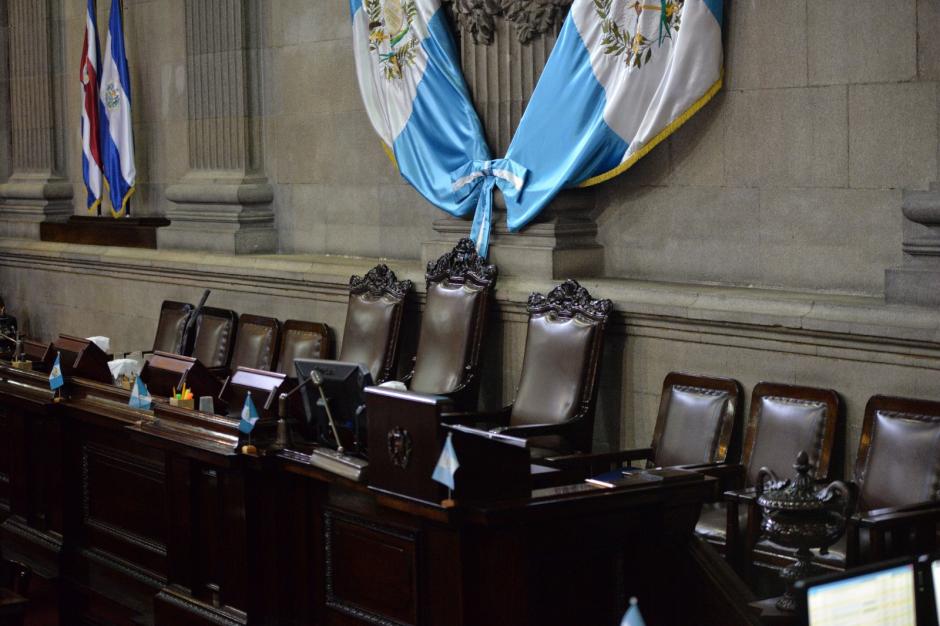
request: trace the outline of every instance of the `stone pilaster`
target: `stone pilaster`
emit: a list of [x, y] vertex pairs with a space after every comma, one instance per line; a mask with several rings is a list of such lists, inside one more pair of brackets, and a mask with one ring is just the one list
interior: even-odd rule
[[9, 74], [9, 114], [2, 116], [8, 120], [10, 153], [7, 169], [10, 177], [0, 187], [0, 236], [38, 238], [40, 223], [52, 221], [66, 221], [73, 210], [71, 201], [73, 188], [64, 175], [65, 167], [62, 83], [63, 79], [62, 21], [57, 0], [7, 0], [7, 22]]
[[885, 279], [885, 299], [890, 302], [935, 306], [940, 304], [940, 182], [932, 184], [928, 191], [907, 191], [903, 193], [902, 210], [904, 216], [903, 233], [903, 263], [901, 267], [887, 269]]
[[[485, 130], [488, 143], [495, 157], [504, 156], [555, 42], [572, 0], [455, 0], [450, 7], [455, 20], [463, 72]], [[520, 233], [509, 233], [505, 221], [504, 203], [497, 192], [495, 225], [490, 241], [490, 260], [499, 266], [501, 274], [543, 278], [547, 279], [599, 275], [603, 268], [603, 249], [596, 241], [597, 226], [591, 215], [594, 205], [594, 192], [588, 189], [563, 193]], [[452, 247], [455, 241], [469, 232], [470, 222], [463, 220], [445, 218], [434, 221], [434, 229], [438, 236], [423, 246], [424, 260], [435, 258]]]
[[272, 206], [273, 190], [264, 173], [261, 134], [261, 78], [259, 52], [260, 7], [257, 0], [185, 0], [188, 117], [189, 171], [179, 182], [167, 189], [167, 197], [173, 204], [166, 215], [173, 223], [159, 231], [159, 246], [231, 253], [256, 253], [277, 251], [277, 239]]

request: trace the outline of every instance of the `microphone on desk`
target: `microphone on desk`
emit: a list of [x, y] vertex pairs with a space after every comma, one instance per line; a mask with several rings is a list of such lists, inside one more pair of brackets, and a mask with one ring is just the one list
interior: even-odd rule
[[311, 382], [310, 377], [301, 382], [288, 392], [280, 394], [278, 398], [278, 416], [277, 429], [275, 443], [276, 448], [284, 449], [291, 446], [291, 441], [290, 430], [287, 425], [288, 409], [288, 400]]
[[332, 431], [337, 445], [337, 452], [344, 455], [344, 448], [341, 442], [335, 422], [330, 408], [329, 403], [322, 386], [323, 380], [322, 375], [318, 370], [313, 369], [310, 374], [310, 381], [318, 388], [321, 399], [323, 405]]

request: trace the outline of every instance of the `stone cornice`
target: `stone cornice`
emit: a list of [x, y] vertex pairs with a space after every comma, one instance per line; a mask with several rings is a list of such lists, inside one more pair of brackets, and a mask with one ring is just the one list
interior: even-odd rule
[[[719, 345], [765, 346], [769, 350], [871, 362], [902, 363], [940, 370], [940, 311], [930, 308], [886, 304], [876, 297], [791, 292], [751, 288], [676, 284], [609, 278], [579, 280], [596, 297], [610, 298], [615, 303], [609, 326], [612, 332], [635, 336], [646, 336]], [[375, 265], [379, 259], [302, 255], [230, 255], [98, 247], [0, 238], [0, 266], [101, 277], [205, 288], [343, 303], [348, 299], [348, 278]], [[528, 294], [549, 288], [549, 282], [500, 276], [494, 296], [503, 320], [525, 321]], [[414, 281], [418, 305], [424, 301], [424, 270], [417, 261], [381, 260], [394, 268], [399, 278]]]

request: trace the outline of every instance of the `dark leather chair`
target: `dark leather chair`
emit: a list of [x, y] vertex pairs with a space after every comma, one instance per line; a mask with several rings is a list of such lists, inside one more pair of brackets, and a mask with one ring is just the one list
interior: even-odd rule
[[538, 458], [574, 452], [591, 452], [600, 363], [606, 326], [612, 306], [610, 299], [595, 300], [586, 289], [572, 279], [554, 288], [547, 296], [535, 292], [529, 296], [527, 307], [529, 318], [521, 378], [514, 402], [497, 413], [483, 416], [487, 422], [502, 424], [493, 430], [506, 435], [528, 439], [532, 456]]
[[296, 375], [294, 367], [294, 360], [298, 358], [309, 358], [326, 359], [331, 358], [333, 348], [331, 332], [328, 326], [322, 323], [293, 320], [288, 320], [283, 324], [277, 369], [276, 371], [287, 375], [292, 382]]
[[160, 351], [175, 354], [186, 354], [191, 347], [191, 343], [186, 335], [186, 328], [187, 322], [194, 309], [193, 305], [186, 303], [165, 300], [162, 304], [152, 351]]
[[478, 399], [480, 351], [491, 295], [497, 276], [497, 269], [479, 256], [471, 239], [464, 238], [460, 240], [453, 250], [428, 264], [426, 276], [427, 298], [422, 320], [417, 350], [412, 371], [404, 380], [412, 392], [450, 396], [457, 410], [474, 410]]
[[274, 318], [246, 314], [242, 314], [239, 318], [237, 335], [231, 359], [231, 371], [239, 367], [244, 367], [258, 370], [271, 371], [277, 360], [280, 338], [280, 322]]
[[195, 335], [192, 356], [196, 358], [216, 376], [224, 377], [227, 373], [236, 337], [238, 316], [234, 311], [209, 307], [203, 307], [197, 318], [195, 326]]
[[[867, 403], [853, 477], [857, 498], [854, 514], [850, 517], [845, 535], [825, 553], [816, 555], [817, 562], [830, 569], [840, 570], [897, 556], [934, 552], [936, 547], [940, 508], [940, 402], [881, 396], [874, 396]], [[755, 558], [773, 562], [775, 557], [793, 555], [766, 541], [760, 541], [755, 548]]]
[[[698, 535], [726, 552], [728, 559], [737, 565], [751, 562], [753, 549], [757, 541], [761, 519], [754, 489], [761, 468], [767, 468], [784, 479], [794, 475], [793, 465], [800, 451], [806, 451], [816, 479], [828, 479], [833, 446], [842, 408], [838, 394], [831, 390], [762, 382], [755, 387], [751, 396], [751, 404], [740, 465], [715, 466], [709, 473], [723, 478], [737, 488], [725, 493], [724, 502], [704, 505], [696, 530]], [[742, 524], [745, 530], [742, 537]]]
[[395, 375], [401, 325], [405, 299], [412, 288], [412, 282], [408, 280], [398, 281], [396, 275], [383, 263], [371, 269], [364, 277], [352, 276], [350, 280], [348, 305], [342, 347], [338, 360], [363, 364], [370, 372], [376, 384], [389, 380]]

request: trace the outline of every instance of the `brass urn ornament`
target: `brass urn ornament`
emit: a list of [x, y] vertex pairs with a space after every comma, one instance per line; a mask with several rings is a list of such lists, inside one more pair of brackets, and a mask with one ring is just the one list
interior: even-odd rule
[[824, 552], [840, 538], [845, 531], [846, 521], [854, 507], [854, 492], [844, 482], [836, 481], [824, 487], [817, 486], [811, 472], [812, 468], [805, 450], [798, 454], [794, 467], [796, 474], [795, 478], [781, 482], [769, 468], [761, 468], [756, 481], [757, 501], [763, 512], [762, 531], [769, 540], [780, 547], [796, 549], [796, 562], [780, 571], [780, 577], [786, 585], [786, 592], [775, 602], [779, 610], [792, 611], [796, 608], [793, 586], [796, 581], [812, 576], [816, 571], [813, 562], [812, 548], [817, 548]]

